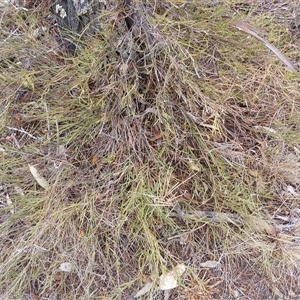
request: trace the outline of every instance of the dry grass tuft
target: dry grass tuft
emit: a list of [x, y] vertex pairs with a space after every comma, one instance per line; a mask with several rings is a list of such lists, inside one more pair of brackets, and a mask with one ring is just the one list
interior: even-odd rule
[[[273, 16], [278, 16], [280, 7], [275, 5], [267, 10], [264, 3], [238, 5], [230, 2], [211, 6], [192, 1], [184, 4], [164, 0], [155, 6], [140, 2], [133, 13], [142, 16], [131, 32], [126, 31], [119, 7], [112, 4], [103, 16], [104, 28], [98, 35], [83, 39], [77, 56], [68, 55], [59, 44], [57, 29], [52, 25], [53, 18], [43, 6], [26, 10], [12, 6], [1, 7], [0, 89], [2, 93], [0, 107], [1, 202], [0, 213], [0, 294], [9, 299], [129, 299], [149, 280], [157, 281], [158, 277], [178, 264], [185, 264], [187, 269], [178, 287], [170, 292], [170, 299], [292, 299], [299, 296], [300, 223], [299, 188], [300, 119], [299, 115], [300, 101], [299, 79], [259, 42], [231, 27], [230, 18], [245, 19], [253, 24], [267, 29], [269, 40], [290, 57], [299, 60], [299, 42], [290, 35], [296, 23], [290, 16], [296, 11], [292, 1], [284, 10], [286, 22], [281, 23]], [[29, 170], [29, 165], [35, 167], [40, 177], [49, 184], [42, 187]], [[153, 288], [144, 298], [162, 299], [164, 293]], [[215, 268], [204, 268], [203, 263], [209, 261], [220, 262]], [[63, 262], [72, 267], [69, 272], [61, 270]]]

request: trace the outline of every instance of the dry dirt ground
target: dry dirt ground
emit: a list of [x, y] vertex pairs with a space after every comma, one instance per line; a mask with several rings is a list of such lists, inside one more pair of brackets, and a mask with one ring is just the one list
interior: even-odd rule
[[[11, 1], [0, 1], [1, 14], [0, 69], [0, 125], [0, 291], [3, 296], [0, 300], [27, 299], [35, 300], [78, 299], [137, 299], [133, 296], [150, 281], [154, 287], [138, 299], [251, 299], [300, 300], [300, 80], [263, 43], [232, 26], [231, 20], [238, 20], [256, 27], [260, 34], [287, 56], [296, 68], [300, 69], [300, 5], [297, 1], [154, 1], [137, 7], [136, 14], [144, 12], [140, 30], [124, 33], [124, 14], [118, 1], [107, 1], [106, 26], [98, 36], [84, 39], [85, 45], [77, 56], [69, 55], [61, 46], [62, 36], [49, 9], [49, 2], [26, 1], [22, 4]], [[186, 266], [175, 288], [165, 291], [159, 289], [159, 278], [179, 265]], [[135, 54], [128, 60], [120, 49], [123, 41]]]

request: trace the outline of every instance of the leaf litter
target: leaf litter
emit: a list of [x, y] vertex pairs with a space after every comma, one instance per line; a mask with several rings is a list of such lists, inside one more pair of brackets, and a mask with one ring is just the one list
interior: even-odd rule
[[[103, 16], [104, 27], [97, 37], [88, 37], [78, 56], [70, 58], [60, 47], [58, 30], [53, 24], [45, 1], [25, 10], [10, 6], [1, 12], [1, 94], [0, 113], [1, 133], [1, 183], [9, 200], [2, 196], [0, 205], [9, 212], [14, 205], [14, 214], [0, 215], [1, 241], [0, 292], [9, 294], [12, 299], [20, 299], [33, 290], [43, 299], [51, 299], [51, 294], [61, 298], [87, 299], [91, 297], [110, 299], [126, 298], [136, 287], [137, 273], [158, 274], [152, 281], [164, 287], [177, 287], [165, 290], [165, 296], [181, 299], [229, 299], [236, 296], [251, 299], [274, 299], [278, 294], [283, 299], [300, 295], [297, 271], [299, 264], [299, 217], [297, 212], [299, 200], [299, 80], [260, 43], [246, 37], [244, 33], [233, 29], [225, 16], [266, 28], [267, 39], [297, 64], [299, 41], [293, 1], [282, 3], [254, 1], [239, 3], [232, 1], [212, 3], [191, 1], [177, 5], [174, 1], [142, 2], [131, 8], [133, 15], [140, 16], [140, 29], [124, 33], [123, 18], [120, 7], [110, 3]], [[171, 271], [161, 276], [161, 270], [175, 262], [189, 265], [189, 271], [181, 285]], [[127, 58], [118, 56], [114, 42], [125, 39], [136, 53]], [[70, 265], [60, 266], [62, 256], [65, 262], [76, 261], [76, 269], [70, 271]], [[44, 174], [38, 166], [42, 160], [47, 168]], [[14, 188], [22, 186], [22, 196]], [[59, 145], [66, 145], [62, 155]], [[39, 28], [43, 33], [36, 37]], [[143, 292], [151, 287], [149, 282]], [[38, 190], [34, 182], [43, 188]], [[67, 279], [62, 280], [65, 271]]]

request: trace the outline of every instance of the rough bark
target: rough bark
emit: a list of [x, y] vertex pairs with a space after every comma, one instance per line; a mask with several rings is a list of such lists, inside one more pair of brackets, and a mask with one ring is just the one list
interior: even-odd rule
[[87, 35], [92, 35], [101, 29], [101, 25], [99, 21], [99, 17], [101, 12], [105, 5], [105, 0], [52, 0], [52, 11], [56, 18], [58, 24], [62, 32], [63, 37], [67, 48], [73, 53], [75, 52], [78, 46], [80, 40], [82, 36]]
[[[64, 43], [73, 55], [82, 43], [80, 41], [87, 35], [93, 35], [101, 30], [101, 20], [103, 21], [101, 15], [105, 6], [106, 0], [51, 0], [52, 5], [51, 6], [52, 11], [55, 16], [63, 38]], [[120, 20], [124, 19], [124, 24], [131, 33], [127, 38], [134, 39], [134, 41], [129, 41], [127, 46], [132, 48], [130, 52], [135, 51], [130, 45], [140, 40], [142, 32], [147, 32], [148, 28], [147, 21], [144, 15], [152, 13], [145, 5], [144, 1], [120, 0], [114, 4], [119, 4], [124, 7], [120, 11]], [[124, 58], [128, 58], [128, 55], [121, 49], [117, 49], [117, 52]], [[139, 48], [141, 47], [141, 40], [137, 43]], [[126, 34], [126, 30], [124, 26], [124, 35]], [[126, 39], [122, 43], [127, 43]], [[125, 45], [121, 45], [122, 48]]]

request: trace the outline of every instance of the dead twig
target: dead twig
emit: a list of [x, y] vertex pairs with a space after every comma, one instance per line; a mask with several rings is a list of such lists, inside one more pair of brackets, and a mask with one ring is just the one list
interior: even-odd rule
[[263, 38], [257, 33], [258, 31], [257, 29], [241, 21], [234, 21], [232, 25], [239, 30], [245, 33], [250, 35], [255, 38], [261, 42], [275, 54], [285, 65], [299, 77], [300, 77], [300, 75], [291, 61], [279, 50], [273, 45]]

